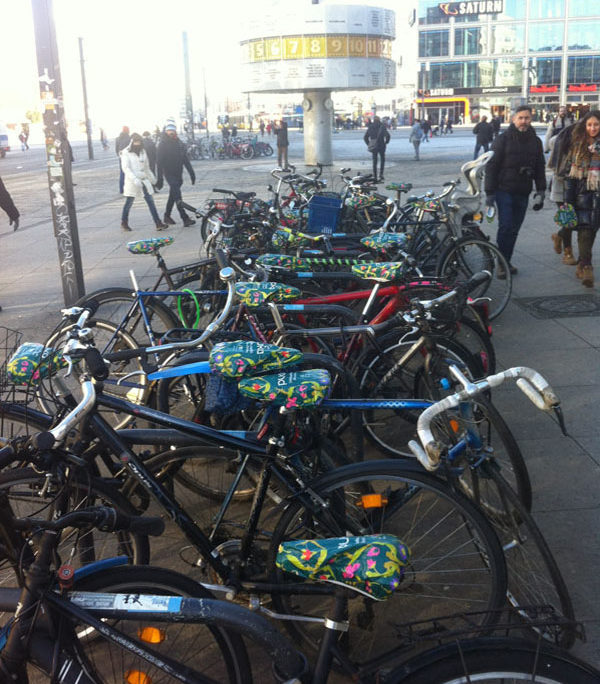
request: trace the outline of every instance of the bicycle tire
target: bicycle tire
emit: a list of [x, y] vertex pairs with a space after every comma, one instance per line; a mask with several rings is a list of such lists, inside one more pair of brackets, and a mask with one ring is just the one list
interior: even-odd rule
[[[31, 468], [14, 468], [0, 473], [0, 492], [7, 492], [15, 517], [37, 517], [50, 516], [58, 494], [48, 487], [49, 483], [44, 473], [37, 473]], [[81, 551], [74, 554], [69, 563], [76, 567], [104, 558], [125, 555], [131, 563], [141, 564], [148, 563], [150, 554], [147, 536], [122, 532], [117, 534], [103, 533], [96, 530], [84, 532], [79, 538]], [[129, 515], [135, 515], [136, 511], [123, 495], [107, 482], [84, 473], [72, 471], [68, 482], [60, 486], [60, 491], [66, 490], [73, 510], [80, 507], [103, 504], [118, 509]], [[4, 555], [0, 560], [0, 585], [14, 585], [15, 574], [9, 559]], [[68, 550], [72, 545], [74, 532], [66, 530], [62, 535], [59, 550]], [[69, 553], [63, 553], [64, 558], [68, 557]]]
[[[486, 489], [485, 497], [488, 501], [495, 496], [500, 514], [494, 514], [487, 505], [485, 509], [486, 516], [496, 532], [503, 547], [508, 571], [508, 582], [507, 599], [526, 623], [529, 618], [526, 607], [544, 605], [553, 607], [557, 613], [572, 621], [576, 618], [568, 589], [553, 555], [543, 535], [535, 521], [511, 487], [497, 470], [485, 461], [481, 466], [483, 474], [478, 483], [480, 487]], [[558, 625], [555, 629], [548, 632], [540, 631], [543, 637], [565, 648], [571, 648], [575, 639], [575, 631], [570, 625], [564, 626]], [[476, 478], [477, 468], [474, 472]]]
[[20, 402], [11, 401], [10, 395], [8, 400], [0, 400], [0, 441], [6, 440], [6, 441], [22, 436], [28, 436], [36, 432], [41, 432], [50, 429], [53, 420], [51, 416], [28, 405]]
[[[109, 378], [104, 384], [104, 393], [126, 399], [136, 404], [145, 404], [148, 398], [150, 387], [139, 358], [136, 358], [111, 364]], [[86, 326], [93, 329], [95, 345], [101, 353], [140, 348], [138, 342], [127, 333], [119, 330], [117, 324], [95, 318], [87, 321]], [[51, 377], [41, 381], [37, 394], [38, 402], [42, 409], [51, 415], [54, 411], [53, 400], [54, 395]], [[61, 328], [47, 339], [45, 345], [59, 350], [67, 340], [69, 332], [76, 324], [70, 324]], [[127, 415], [122, 416], [110, 410], [100, 408], [101, 413], [115, 429], [121, 428], [133, 421], [135, 417]], [[80, 385], [80, 367], [74, 363], [72, 374], [67, 378], [63, 378], [63, 382], [77, 395]], [[129, 378], [125, 378], [132, 373], [136, 374]], [[123, 379], [123, 384], [119, 384], [119, 379]]]
[[522, 639], [502, 638], [480, 638], [449, 645], [428, 651], [391, 672], [384, 681], [390, 684], [468, 684], [472, 682], [495, 684], [512, 684], [518, 682], [535, 682], [539, 684], [599, 684], [600, 673], [588, 664], [581, 661], [565, 651], [543, 643], [531, 643]]
[[254, 147], [250, 145], [246, 146], [248, 147], [243, 147], [240, 153], [241, 158], [245, 160], [247, 160], [251, 159], [255, 156], [254, 153]]
[[[496, 246], [487, 241], [467, 237], [459, 239], [448, 247], [440, 256], [437, 268], [437, 275], [450, 280], [466, 280], [474, 274], [482, 270], [488, 270], [492, 275], [491, 280], [470, 293], [471, 298], [489, 297], [489, 319], [492, 320], [498, 317], [506, 307], [510, 298], [512, 290], [512, 278], [508, 262]], [[503, 272], [504, 278], [497, 277]]]
[[[206, 676], [227, 684], [252, 684], [250, 661], [242, 639], [238, 634], [215, 625], [177, 622], [169, 623], [157, 623], [164, 636], [163, 645], [152, 643], [152, 648]], [[166, 595], [201, 598], [213, 598], [212, 594], [195, 581], [175, 571], [157, 567], [126, 566], [114, 568], [93, 574], [76, 582], [73, 590], [107, 593]], [[126, 681], [123, 675], [128, 671], [140, 671], [148, 676], [153, 684], [165, 684], [176, 681], [142, 659], [97, 635], [90, 635], [79, 639], [79, 647], [103, 681]], [[148, 621], [127, 620], [111, 621], [111, 625], [130, 636], [139, 636], [141, 629], [149, 626]], [[144, 642], [140, 639], [140, 646], [144, 648]]]
[[[348, 605], [350, 628], [343, 647], [356, 660], [369, 660], [393, 648], [396, 638], [392, 624], [400, 618], [405, 622], [461, 610], [472, 610], [476, 604], [480, 610], [495, 610], [503, 603], [507, 569], [498, 540], [483, 514], [465, 497], [414, 464], [383, 460], [351, 465], [324, 476], [310, 485], [312, 490], [329, 505], [316, 513], [297, 500], [292, 501], [282, 515], [273, 533], [270, 555], [271, 581], [286, 582], [285, 573], [275, 568], [275, 558], [279, 546], [284, 540], [384, 533], [394, 534], [411, 548], [411, 560], [399, 587], [387, 601], [377, 602], [357, 596]], [[331, 601], [323, 595], [313, 597], [272, 593], [273, 604], [279, 612], [323, 617], [330, 614]], [[310, 623], [291, 622], [286, 625], [294, 637], [315, 648], [320, 634]], [[374, 492], [383, 494], [381, 508], [366, 510], [362, 505], [362, 495]], [[495, 618], [490, 614], [484, 614], [481, 619], [487, 624]]]

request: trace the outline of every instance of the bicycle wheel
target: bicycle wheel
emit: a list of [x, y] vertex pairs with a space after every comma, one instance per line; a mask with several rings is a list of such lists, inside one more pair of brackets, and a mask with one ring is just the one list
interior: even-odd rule
[[[104, 383], [104, 393], [110, 395], [125, 399], [136, 404], [145, 404], [149, 393], [149, 384], [139, 359], [133, 359], [111, 364], [109, 377]], [[97, 319], [89, 319], [86, 326], [93, 330], [95, 346], [103, 353], [120, 351], [126, 349], [136, 349], [140, 346], [137, 341], [124, 331], [119, 331], [116, 325], [108, 321]], [[52, 414], [54, 410], [53, 400], [54, 396], [52, 378], [42, 380], [37, 396], [41, 409]], [[125, 426], [134, 420], [133, 416], [123, 415], [108, 409], [100, 408], [101, 413], [111, 425], [117, 429]], [[66, 342], [74, 324], [62, 328], [45, 341], [45, 345], [59, 350]], [[64, 379], [65, 384], [78, 396], [82, 367], [75, 363], [70, 377]]]
[[492, 684], [515, 684], [519, 682], [534, 682], [538, 684], [597, 684], [600, 680], [600, 672], [563, 650], [541, 643], [531, 643], [521, 639], [501, 638], [479, 638], [452, 644], [428, 651], [417, 658], [408, 662], [391, 673], [384, 680], [390, 684], [469, 684], [473, 682]]
[[156, 297], [144, 297], [143, 301], [154, 343], [150, 338], [139, 304], [132, 296], [131, 289], [114, 287], [99, 290], [79, 300], [76, 305], [81, 306], [92, 300], [99, 305], [94, 317], [111, 322], [116, 325], [142, 345], [157, 343], [159, 338], [168, 330], [179, 326], [180, 324], [177, 317], [169, 307], [165, 305], [163, 299]]
[[[7, 495], [15, 516], [19, 518], [34, 517], [51, 518], [60, 499], [64, 496], [69, 511], [96, 505], [110, 506], [131, 515], [135, 514], [134, 508], [115, 488], [103, 481], [83, 473], [72, 472], [67, 481], [54, 483], [43, 473], [38, 473], [30, 468], [16, 468], [0, 473], [0, 492]], [[114, 533], [104, 533], [97, 530], [89, 531], [64, 530], [59, 547], [59, 554], [76, 568], [98, 560], [124, 555], [130, 563], [142, 564], [149, 562], [149, 546], [147, 537], [124, 532]], [[0, 558], [0, 585], [14, 585], [15, 576], [12, 561], [18, 568], [19, 558], [9, 558], [5, 552]]]
[[27, 436], [34, 433], [49, 430], [52, 424], [52, 417], [47, 414], [20, 402], [12, 401], [9, 394], [8, 399], [0, 400], [0, 441], [12, 439], [21, 436]]
[[[341, 468], [311, 484], [311, 490], [317, 494], [309, 506], [298, 500], [291, 502], [279, 521], [273, 535], [270, 560], [273, 581], [282, 582], [291, 580], [273, 566], [279, 544], [290, 539], [315, 539], [327, 537], [384, 533], [395, 535], [410, 547], [411, 561], [397, 590], [387, 601], [377, 602], [358, 595], [351, 599], [348, 606], [350, 628], [343, 645], [351, 657], [362, 662], [382, 654], [395, 646], [394, 623], [433, 618], [440, 615], [462, 611], [497, 609], [504, 601], [505, 565], [498, 539], [480, 511], [462, 495], [415, 465], [388, 461], [372, 461]], [[323, 617], [331, 614], [331, 599], [321, 595], [317, 597], [272, 593], [273, 603], [279, 612]], [[295, 637], [315, 647], [322, 630], [309, 623], [289, 622], [289, 628]], [[484, 624], [494, 620], [490, 614], [480, 616]], [[377, 494], [375, 504], [365, 496]], [[322, 497], [324, 505], [318, 506], [317, 498]]]
[[[489, 308], [489, 317], [492, 321], [502, 312], [508, 303], [512, 289], [512, 278], [508, 263], [497, 247], [489, 242], [472, 238], [461, 238], [456, 241], [440, 256], [437, 267], [437, 275], [452, 281], [465, 281], [474, 274], [482, 270], [488, 270], [492, 275], [491, 279], [469, 295], [474, 299], [480, 297], [490, 297]], [[504, 274], [504, 278], [498, 277]]]
[[[249, 658], [240, 636], [217, 625], [173, 622], [160, 622], [153, 625], [147, 621], [124, 619], [111, 622], [111, 626], [131, 638], [138, 638], [141, 648], [150, 646], [156, 653], [166, 655], [191, 669], [189, 676], [200, 675], [211, 678], [215, 681], [233, 684], [251, 684], [252, 680]], [[155, 567], [130, 566], [110, 569], [76, 581], [74, 591], [109, 593], [163, 595], [202, 598], [213, 598], [212, 594], [196, 582], [174, 571]], [[75, 626], [80, 648], [102, 681], [111, 682], [137, 681], [155, 684], [169, 684], [177, 680], [135, 654], [121, 648], [116, 644], [107, 641], [89, 628], [84, 630]], [[126, 679], [127, 673], [140, 672], [139, 680]]]
[[[481, 504], [503, 547], [508, 571], [508, 599], [525, 623], [530, 619], [530, 608], [542, 605], [549, 606], [569, 620], [574, 620], [574, 612], [568, 589], [552, 553], [542, 533], [531, 515], [500, 473], [489, 462], [483, 462], [480, 467], [471, 470], [473, 498], [476, 502], [485, 499], [486, 504]], [[558, 625], [541, 632], [542, 636], [567, 649], [574, 643], [575, 631], [569, 626]]]

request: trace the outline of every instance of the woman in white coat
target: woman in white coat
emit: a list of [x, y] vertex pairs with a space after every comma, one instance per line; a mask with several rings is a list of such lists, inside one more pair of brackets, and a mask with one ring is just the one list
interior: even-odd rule
[[130, 210], [135, 198], [142, 193], [147, 204], [157, 229], [161, 230], [168, 227], [160, 219], [152, 195], [154, 191], [153, 185], [156, 183], [156, 179], [150, 168], [146, 153], [143, 144], [143, 138], [137, 133], [133, 133], [129, 145], [120, 153], [121, 165], [124, 175], [124, 188], [123, 193], [126, 199], [121, 218], [121, 228], [125, 231], [131, 231], [128, 221]]

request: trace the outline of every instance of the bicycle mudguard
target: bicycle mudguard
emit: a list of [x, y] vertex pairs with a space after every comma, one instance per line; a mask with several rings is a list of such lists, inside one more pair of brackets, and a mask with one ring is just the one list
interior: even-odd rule
[[212, 372], [208, 361], [201, 361], [198, 362], [160, 369], [152, 373], [147, 376], [149, 380], [159, 380], [164, 378], [177, 377], [196, 374], [208, 374]]

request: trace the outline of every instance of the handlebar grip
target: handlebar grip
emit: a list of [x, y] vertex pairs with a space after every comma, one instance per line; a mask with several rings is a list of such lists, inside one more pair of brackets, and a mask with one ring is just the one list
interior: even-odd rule
[[100, 304], [96, 299], [92, 298], [92, 299], [86, 301], [83, 306], [86, 309], [90, 312], [90, 317], [94, 316], [94, 315], [97, 311], [100, 305]]
[[482, 270], [472, 275], [469, 279], [464, 285], [466, 292], [469, 293], [473, 291], [483, 284], [491, 280], [492, 274], [487, 270]]
[[131, 349], [123, 350], [116, 352], [107, 353], [103, 354], [103, 358], [108, 361], [113, 362], [129, 360], [133, 358], [146, 357], [146, 348], [137, 348], [135, 349]]
[[109, 507], [99, 507], [97, 510], [98, 518], [97, 527], [102, 531], [112, 532], [117, 531], [130, 531], [131, 533], [152, 536], [160, 536], [163, 532], [165, 528], [165, 524], [161, 517], [131, 516]]
[[230, 190], [222, 189], [218, 188], [214, 188], [213, 187], [212, 192], [220, 193], [224, 193], [227, 194], [231, 192]]
[[519, 378], [516, 382], [516, 384], [521, 390], [532, 402], [537, 407], [542, 410], [547, 410], [548, 408], [545, 402], [543, 397], [527, 380], [523, 378]]
[[99, 350], [95, 346], [87, 349], [84, 356], [88, 369], [95, 380], [101, 381], [108, 378], [109, 370]]
[[15, 461], [16, 454], [14, 448], [9, 444], [0, 449], [0, 469], [7, 467]]
[[409, 440], [408, 447], [419, 462], [427, 471], [433, 472], [437, 470], [439, 466], [439, 462], [437, 463], [431, 460], [425, 451], [422, 447], [418, 442], [414, 440]]
[[222, 249], [217, 249], [215, 252], [215, 257], [218, 265], [220, 269], [224, 268], [228, 266], [228, 261], [227, 257], [225, 253]]
[[135, 517], [131, 519], [129, 529], [132, 533], [137, 534], [151, 536], [160, 536], [164, 531], [165, 527], [165, 523], [163, 519], [159, 517], [154, 517], [145, 516], [141, 517]]

